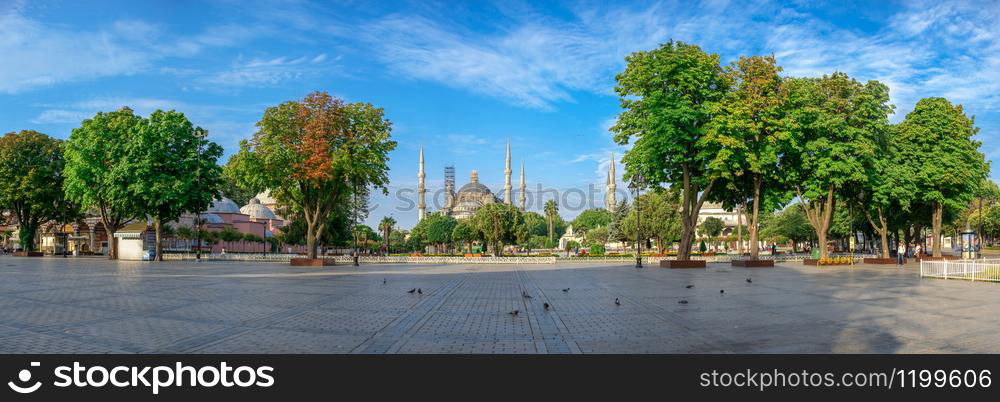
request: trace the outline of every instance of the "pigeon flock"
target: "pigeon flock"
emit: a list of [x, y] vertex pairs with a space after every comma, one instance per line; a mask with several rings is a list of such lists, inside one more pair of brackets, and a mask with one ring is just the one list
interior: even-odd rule
[[[423, 293], [421, 288], [413, 288], [406, 292], [412, 294], [416, 293], [417, 294], [422, 295]], [[523, 299], [529, 300], [534, 298], [526, 291], [522, 291], [521, 295]], [[544, 302], [543, 307], [546, 312], [552, 309], [552, 305], [548, 302]], [[613, 302], [615, 306], [621, 306], [622, 303], [619, 297], [616, 297]], [[508, 314], [515, 317], [519, 315], [520, 311], [516, 309], [509, 312]], [[685, 305], [689, 304], [689, 300], [683, 299], [678, 301], [678, 304]], [[752, 277], [748, 277], [744, 280], [749, 284], [753, 283]], [[684, 287], [687, 289], [693, 289], [696, 285], [689, 284]], [[568, 293], [572, 288], [564, 288], [560, 290], [564, 293]], [[724, 296], [725, 290], [720, 288], [719, 294]], [[382, 285], [387, 284], [387, 280], [383, 277]]]

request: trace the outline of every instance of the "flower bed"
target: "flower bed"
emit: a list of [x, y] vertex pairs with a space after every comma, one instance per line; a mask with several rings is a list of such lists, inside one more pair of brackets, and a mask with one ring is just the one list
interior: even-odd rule
[[802, 262], [806, 265], [824, 266], [825, 265], [849, 265], [853, 262], [851, 257], [832, 257], [830, 258], [810, 259], [806, 259]]

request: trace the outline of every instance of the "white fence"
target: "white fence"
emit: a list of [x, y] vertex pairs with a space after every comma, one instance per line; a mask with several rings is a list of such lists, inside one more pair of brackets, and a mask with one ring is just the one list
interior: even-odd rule
[[[634, 263], [636, 257], [628, 256], [540, 257], [513, 256], [495, 257], [486, 256], [482, 257], [410, 256], [361, 256], [359, 262], [369, 264], [552, 264], [558, 262], [601, 263]], [[298, 254], [276, 253], [263, 254], [249, 253], [239, 253], [213, 254], [203, 253], [201, 259], [211, 261], [287, 262], [294, 258], [304, 257]], [[767, 255], [760, 255], [759, 259], [778, 262], [801, 261], [806, 258], [811, 258], [806, 254], [796, 254], [790, 255], [784, 254], [775, 256]], [[733, 259], [748, 258], [734, 255], [722, 255], [720, 256], [695, 256], [694, 259], [704, 260], [711, 263], [727, 263]], [[164, 253], [164, 259], [178, 261], [178, 260], [193, 261], [197, 258], [195, 253]], [[643, 256], [642, 260], [644, 264], [656, 265], [663, 260], [674, 260], [677, 256]], [[323, 258], [334, 260], [338, 264], [352, 264], [352, 256], [324, 256]], [[872, 255], [855, 254], [856, 261]], [[835, 257], [847, 255], [831, 255]]]
[[[368, 264], [551, 264], [556, 262], [556, 257], [519, 257], [515, 256], [495, 257], [454, 257], [432, 256], [360, 256], [358, 262]], [[288, 262], [293, 258], [302, 258], [302, 255], [292, 254], [250, 254], [233, 253], [229, 254], [202, 254], [201, 259], [212, 261], [244, 261], [267, 262]], [[163, 256], [165, 260], [197, 260], [196, 253], [170, 253]], [[321, 258], [332, 260], [339, 264], [350, 264], [354, 261], [351, 256], [322, 256]]]
[[987, 281], [1000, 282], [1000, 259], [981, 259], [975, 260], [964, 259], [964, 260], [920, 261], [920, 273], [921, 277], [926, 277], [948, 279], [958, 279], [978, 281]]
[[[558, 261], [563, 262], [635, 262], [635, 256], [584, 256], [582, 257], [558, 257]], [[776, 262], [803, 261], [804, 259], [813, 258], [808, 254], [782, 254], [777, 256], [767, 255], [760, 255], [757, 259], [764, 260], [772, 260]], [[701, 260], [708, 262], [724, 263], [732, 261], [734, 259], [748, 259], [748, 256], [730, 255], [718, 255], [716, 256], [693, 256], [692, 259]], [[675, 260], [677, 256], [645, 256], [641, 258], [644, 263], [658, 264], [662, 260]], [[854, 254], [853, 256], [856, 261], [860, 261], [864, 258], [871, 258], [876, 256], [872, 254]], [[851, 256], [851, 254], [831, 254], [831, 257], [844, 257]]]

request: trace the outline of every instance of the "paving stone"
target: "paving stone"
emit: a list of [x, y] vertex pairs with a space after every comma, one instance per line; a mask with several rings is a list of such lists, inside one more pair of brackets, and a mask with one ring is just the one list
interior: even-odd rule
[[[902, 269], [871, 266], [814, 268], [791, 262], [771, 269], [747, 270], [714, 263], [704, 270], [634, 269], [629, 263], [529, 265], [364, 265], [360, 267], [294, 268], [283, 264], [239, 262], [129, 262], [92, 258], [0, 258], [0, 352], [15, 353], [484, 353], [1000, 353], [1000, 342], [995, 338], [1000, 302], [1000, 284], [951, 280], [920, 279], [914, 264]], [[421, 287], [423, 295], [405, 293]]]
[[71, 328], [66, 332], [73, 334], [120, 342], [136, 351], [147, 352], [154, 352], [176, 343], [192, 337], [204, 335], [224, 329], [225, 325], [149, 317], [132, 317]]
[[352, 335], [322, 334], [270, 328], [260, 328], [208, 345], [195, 351], [197, 353], [247, 353], [253, 351], [252, 353], [279, 354], [283, 353], [296, 354], [318, 354], [347, 353], [368, 339], [364, 336]]

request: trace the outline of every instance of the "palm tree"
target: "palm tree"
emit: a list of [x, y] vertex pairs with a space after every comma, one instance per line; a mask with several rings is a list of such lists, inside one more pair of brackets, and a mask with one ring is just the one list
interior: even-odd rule
[[549, 241], [552, 242], [554, 241], [554, 220], [558, 215], [558, 206], [555, 200], [547, 200], [544, 205], [544, 212], [546, 217], [548, 228]]
[[184, 226], [180, 226], [177, 230], [177, 237], [185, 242], [185, 247], [190, 249], [190, 241], [194, 238], [195, 234], [191, 227]]
[[389, 254], [390, 236], [392, 231], [396, 223], [395, 219], [390, 216], [385, 216], [379, 224], [379, 228], [383, 235], [385, 243], [385, 253]]

